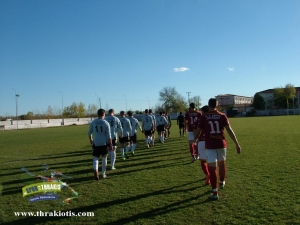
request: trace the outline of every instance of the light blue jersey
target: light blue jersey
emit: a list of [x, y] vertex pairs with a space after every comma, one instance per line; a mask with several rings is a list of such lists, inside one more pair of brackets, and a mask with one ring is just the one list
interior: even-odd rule
[[152, 118], [153, 119], [153, 123], [156, 123], [156, 116], [153, 114], [149, 114]]
[[105, 116], [105, 120], [110, 124], [111, 131], [111, 135], [112, 139], [114, 139], [118, 136], [115, 134], [119, 133], [123, 133], [123, 131], [122, 126], [120, 121], [117, 117], [112, 115], [107, 115], [109, 116]]
[[133, 135], [131, 134], [132, 130], [131, 124], [128, 118], [122, 117], [121, 116], [120, 120], [123, 130], [123, 137], [129, 136]]
[[153, 129], [152, 128], [152, 126], [154, 122], [153, 123], [153, 119], [152, 116], [151, 116], [147, 114], [143, 116], [142, 121], [143, 127], [145, 131]]
[[132, 127], [132, 131], [131, 136], [134, 136], [137, 132], [137, 128], [141, 129], [139, 130], [142, 131], [142, 129], [139, 122], [136, 118], [131, 117], [127, 118], [129, 119]]
[[107, 121], [106, 121], [102, 119], [94, 119], [91, 123], [88, 132], [88, 137], [93, 136], [93, 144], [96, 146], [103, 146], [109, 143], [109, 139], [111, 139], [111, 135], [110, 126]]
[[160, 115], [156, 118], [156, 126], [165, 125], [165, 126], [168, 125], [168, 121], [167, 120], [164, 116]]

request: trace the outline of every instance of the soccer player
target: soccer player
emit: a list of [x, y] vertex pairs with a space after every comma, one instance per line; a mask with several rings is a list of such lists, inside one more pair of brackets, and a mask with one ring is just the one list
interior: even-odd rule
[[155, 136], [156, 122], [156, 118], [154, 114], [152, 113], [152, 109], [149, 109], [149, 115], [152, 117], [153, 121], [153, 131], [151, 136], [152, 140], [151, 144], [154, 145], [155, 140]]
[[187, 111], [185, 115], [185, 120], [188, 136], [188, 140], [190, 152], [192, 158], [192, 162], [194, 162], [196, 161], [198, 156], [196, 146], [194, 143], [195, 138], [194, 137], [194, 130], [196, 122], [200, 119], [201, 115], [202, 115], [201, 112], [196, 110], [195, 108], [195, 104], [191, 102], [188, 113]]
[[165, 130], [168, 125], [168, 121], [167, 120], [161, 111], [160, 114], [156, 119], [157, 128], [158, 134], [159, 139], [161, 143], [164, 143], [164, 136]]
[[183, 115], [182, 116], [182, 112], [181, 111], [177, 118], [177, 124], [179, 127], [179, 131], [180, 137], [184, 136], [184, 132], [185, 128], [184, 130], [185, 125], [184, 123], [185, 119]]
[[214, 98], [210, 98], [208, 104], [209, 108], [209, 112], [205, 115], [201, 117], [197, 130], [197, 134], [203, 130], [205, 137], [205, 144], [208, 166], [209, 171], [210, 175], [210, 181], [213, 193], [210, 197], [215, 200], [219, 199], [218, 192], [218, 183], [217, 166], [219, 166], [219, 181], [220, 189], [223, 189], [225, 184], [226, 168], [226, 163], [225, 165], [226, 157], [226, 141], [224, 132], [224, 128], [226, 129], [230, 137], [236, 145], [236, 150], [239, 155], [241, 152], [241, 148], [235, 135], [229, 123], [227, 116], [217, 110], [218, 104], [217, 100]]
[[[128, 159], [128, 154], [130, 146], [130, 138], [132, 130], [132, 128], [129, 119], [124, 117], [126, 116], [124, 111], [122, 111], [121, 110], [120, 115], [121, 116], [120, 121], [123, 129], [123, 133], [122, 138], [119, 138], [120, 144], [121, 145], [120, 149], [122, 157], [123, 160]], [[124, 152], [124, 147], [126, 150], [125, 154]]]
[[142, 129], [139, 122], [135, 117], [134, 119], [134, 115], [132, 111], [128, 111], [128, 113], [127, 113], [129, 117], [128, 120], [129, 118], [132, 128], [132, 130], [130, 138], [131, 152], [132, 157], [135, 153], [134, 152], [136, 148], [137, 136], [137, 129], [138, 127], [141, 132], [142, 130]]
[[169, 138], [170, 134], [170, 129], [172, 124], [171, 119], [167, 112], [166, 112], [165, 116], [168, 122], [168, 126], [166, 128], [166, 134]]
[[151, 147], [152, 138], [151, 137], [154, 130], [154, 124], [153, 119], [149, 114], [149, 113], [148, 109], [145, 110], [145, 114], [142, 118], [142, 132], [144, 133], [145, 137], [146, 146], [149, 148]]
[[[205, 184], [208, 185], [210, 184], [210, 179], [208, 167], [207, 162], [206, 152], [205, 147], [205, 139], [204, 130], [202, 130], [199, 136], [195, 136], [197, 145], [198, 147], [198, 156], [200, 160], [202, 170], [204, 173], [206, 177], [206, 179]], [[207, 106], [203, 106], [201, 109], [202, 114], [204, 115], [209, 111], [209, 107], [206, 105]], [[197, 128], [200, 121], [199, 119], [196, 126], [196, 128]], [[197, 134], [198, 133], [194, 134], [197, 135]]]
[[110, 114], [106, 116], [105, 119], [110, 125], [112, 142], [112, 151], [109, 151], [109, 152], [111, 167], [112, 170], [116, 169], [115, 166], [116, 155], [117, 143], [117, 133], [122, 139], [123, 131], [122, 126], [120, 120], [115, 116], [114, 115], [114, 109], [110, 109], [108, 113]]
[[102, 158], [102, 177], [106, 179], [106, 172], [107, 160], [108, 148], [111, 152], [112, 148], [112, 142], [111, 135], [110, 126], [107, 121], [104, 120], [105, 114], [105, 110], [103, 109], [99, 109], [97, 113], [98, 114], [98, 118], [93, 120], [89, 126], [88, 135], [91, 145], [92, 143], [93, 151], [93, 162], [94, 174], [95, 180], [99, 181], [98, 171], [99, 157], [101, 154]]

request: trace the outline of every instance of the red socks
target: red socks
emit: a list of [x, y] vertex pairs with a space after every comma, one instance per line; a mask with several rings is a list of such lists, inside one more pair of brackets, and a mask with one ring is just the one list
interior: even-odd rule
[[191, 144], [189, 144], [190, 150], [191, 155], [193, 156], [197, 155], [197, 145]]
[[201, 167], [203, 171], [206, 176], [209, 175], [208, 167], [206, 161], [207, 160], [201, 160]]
[[208, 170], [210, 174], [210, 180], [212, 189], [216, 189], [218, 186], [217, 174], [216, 167], [210, 166], [208, 166]]

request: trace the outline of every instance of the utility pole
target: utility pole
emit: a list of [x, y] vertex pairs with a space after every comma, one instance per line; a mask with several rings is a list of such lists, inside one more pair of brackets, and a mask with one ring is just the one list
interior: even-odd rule
[[190, 105], [190, 102], [189, 97], [191, 92], [186, 92], [188, 95], [188, 102]]
[[16, 93], [16, 90], [14, 89], [13, 88], [11, 89], [15, 91], [16, 108], [16, 112], [17, 126], [17, 130], [18, 128], [18, 103], [17, 99], [20, 95]]
[[61, 111], [62, 109], [61, 113], [62, 119], [61, 125], [64, 125], [63, 110], [63, 93], [61, 91], [57, 91], [61, 93], [62, 97], [62, 108]]

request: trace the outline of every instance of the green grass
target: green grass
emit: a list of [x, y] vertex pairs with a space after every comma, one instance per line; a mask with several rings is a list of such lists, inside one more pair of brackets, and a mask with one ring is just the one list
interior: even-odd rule
[[[0, 132], [0, 224], [147, 224], [288, 224], [300, 224], [300, 196], [299, 185], [300, 145], [299, 116], [244, 118], [229, 119], [242, 147], [242, 153], [237, 155], [232, 141], [228, 139], [227, 164], [227, 175], [225, 189], [220, 191], [220, 201], [209, 201], [210, 187], [204, 185], [204, 176], [199, 163], [190, 164], [190, 157], [186, 138], [179, 138], [178, 128], [174, 120], [170, 136], [164, 145], [157, 143], [152, 149], [146, 149], [142, 133], [138, 134], [139, 139], [136, 155], [125, 161], [121, 160], [118, 147], [117, 154], [116, 170], [107, 172], [109, 178], [98, 182], [93, 180], [93, 173], [91, 149], [87, 135], [88, 126], [72, 126], [66, 127], [8, 131]], [[20, 170], [24, 167], [36, 175], [49, 176], [51, 171], [59, 171], [74, 178], [73, 180], [64, 179], [79, 195], [77, 199], [64, 206], [60, 204], [61, 200], [72, 196], [71, 190], [63, 189], [57, 201], [41, 201], [28, 204], [28, 197], [22, 197], [22, 186], [41, 181]], [[94, 212], [95, 217], [16, 217], [13, 212], [34, 212], [38, 211], [49, 212], [53, 210], [67, 212]], [[45, 162], [49, 166], [49, 171], [43, 171], [42, 166]]]

